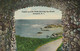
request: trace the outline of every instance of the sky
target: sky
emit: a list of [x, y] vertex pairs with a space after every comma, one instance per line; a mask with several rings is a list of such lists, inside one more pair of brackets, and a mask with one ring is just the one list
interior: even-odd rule
[[[46, 7], [36, 6], [34, 7], [28, 7], [15, 11], [15, 17], [14, 15], [15, 19], [61, 19], [62, 15], [62, 12], [59, 10], [54, 8]], [[41, 14], [42, 12], [39, 12], [40, 14], [33, 14], [33, 12], [29, 13], [25, 12], [22, 11], [55, 11], [53, 12], [49, 12]]]

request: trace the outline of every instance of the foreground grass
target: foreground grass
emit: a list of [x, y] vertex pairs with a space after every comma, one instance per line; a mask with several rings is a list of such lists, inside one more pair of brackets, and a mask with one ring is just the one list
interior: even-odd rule
[[59, 48], [58, 47], [57, 51], [62, 51], [61, 47], [62, 49], [62, 43]]
[[42, 45], [51, 41], [56, 40], [62, 37], [52, 38], [40, 38], [42, 39], [38, 38], [30, 38], [24, 37], [16, 36], [17, 44], [17, 51], [35, 51], [36, 48]]

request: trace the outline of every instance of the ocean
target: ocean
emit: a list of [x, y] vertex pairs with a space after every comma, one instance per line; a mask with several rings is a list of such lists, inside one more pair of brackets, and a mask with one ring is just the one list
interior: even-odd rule
[[[35, 19], [31, 20], [27, 19], [28, 20], [16, 20], [15, 25], [16, 31], [16, 35], [21, 35], [19, 36], [25, 37], [38, 38], [46, 38], [47, 35], [50, 36], [54, 33], [62, 32], [62, 28], [59, 28], [55, 29], [54, 27], [54, 30], [47, 31], [43, 31], [39, 28], [42, 28], [46, 26], [46, 25], [55, 24], [61, 24], [61, 20], [58, 19], [54, 20], [56, 19], [50, 20], [43, 19], [45, 20], [36, 19], [34, 20]], [[42, 32], [42, 34], [37, 34], [38, 32]]]

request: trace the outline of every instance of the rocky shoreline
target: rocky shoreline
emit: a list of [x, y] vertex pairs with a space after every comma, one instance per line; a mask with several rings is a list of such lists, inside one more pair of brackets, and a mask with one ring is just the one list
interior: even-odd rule
[[51, 24], [44, 27], [45, 28], [55, 28], [62, 27], [62, 25], [60, 24], [54, 25], [56, 24]]
[[[43, 34], [42, 30], [43, 31], [52, 31], [49, 29], [53, 29], [56, 30], [53, 28], [62, 28], [62, 25], [60, 24], [57, 25], [51, 24], [49, 25], [48, 25], [42, 28], [41, 29], [40, 27], [41, 31], [36, 33], [39, 34]], [[62, 32], [57, 32], [59, 33], [54, 33], [50, 35], [45, 36], [48, 38], [54, 38], [60, 36], [62, 36]]]
[[58, 28], [63, 26], [60, 24], [54, 25], [56, 24], [51, 24], [49, 25], [48, 25], [42, 28], [40, 28], [42, 32], [43, 31], [49, 31], [50, 28]]

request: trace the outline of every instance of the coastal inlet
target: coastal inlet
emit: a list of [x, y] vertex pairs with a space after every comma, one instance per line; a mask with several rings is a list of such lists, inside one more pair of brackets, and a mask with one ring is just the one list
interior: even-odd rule
[[21, 36], [26, 37], [39, 38], [51, 38], [49, 37], [53, 38], [51, 37], [62, 36], [57, 34], [62, 34], [63, 30], [61, 23], [61, 20], [47, 20], [43, 19], [45, 20], [16, 20], [16, 24], [15, 22], [16, 28], [15, 26], [16, 30], [16, 34]]

